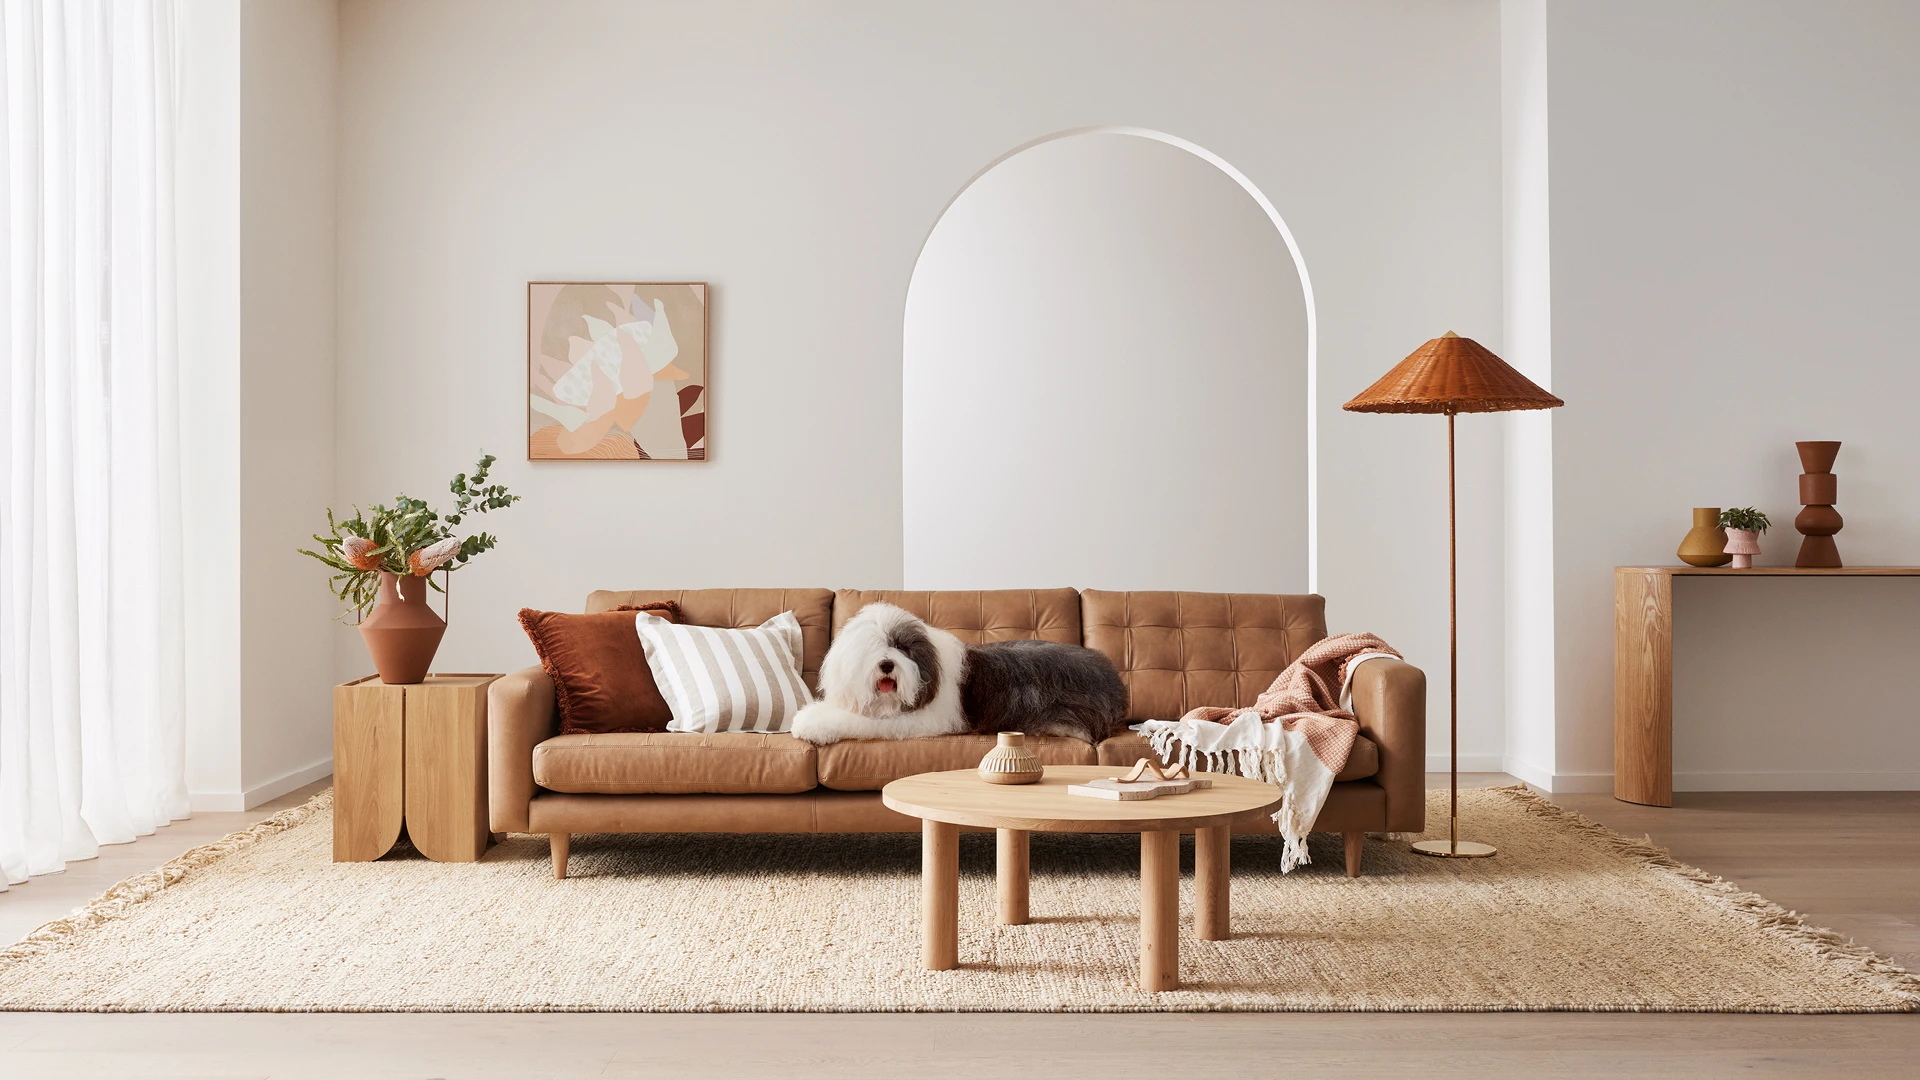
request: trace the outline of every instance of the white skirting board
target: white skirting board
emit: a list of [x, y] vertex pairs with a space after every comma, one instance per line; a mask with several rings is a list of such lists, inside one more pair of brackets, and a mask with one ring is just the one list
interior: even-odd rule
[[234, 812], [247, 810], [325, 777], [332, 772], [333, 762], [330, 756], [311, 765], [300, 768], [241, 792], [190, 792], [190, 807], [193, 812]]
[[1613, 773], [1559, 774], [1509, 756], [1503, 760], [1503, 771], [1540, 791], [1547, 793], [1610, 793], [1613, 789]]
[[[1901, 791], [1920, 790], [1920, 771], [1805, 771], [1675, 772], [1673, 789], [1678, 792], [1795, 791]], [[1501, 770], [1546, 793], [1612, 793], [1613, 773], [1555, 774], [1509, 758]], [[1430, 765], [1428, 771], [1445, 771], [1444, 760], [1437, 770]], [[1463, 758], [1463, 771], [1468, 771]]]
[[1751, 791], [1901, 791], [1920, 790], [1920, 771], [1759, 771], [1753, 772], [1675, 772], [1673, 790], [1701, 792]]

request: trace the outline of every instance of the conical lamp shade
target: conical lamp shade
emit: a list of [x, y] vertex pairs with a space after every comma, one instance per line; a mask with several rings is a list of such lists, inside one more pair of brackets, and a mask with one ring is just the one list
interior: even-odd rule
[[1425, 343], [1365, 391], [1342, 406], [1346, 411], [1398, 413], [1457, 413], [1529, 410], [1559, 407], [1565, 402], [1539, 387], [1476, 341], [1449, 333]]

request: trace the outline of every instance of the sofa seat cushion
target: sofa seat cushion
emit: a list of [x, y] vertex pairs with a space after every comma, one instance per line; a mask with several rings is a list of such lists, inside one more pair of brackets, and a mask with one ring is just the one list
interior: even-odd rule
[[817, 786], [815, 746], [782, 733], [703, 733], [643, 732], [560, 735], [535, 745], [532, 757], [533, 779], [540, 788], [563, 793], [625, 794], [780, 794], [806, 792]]
[[[819, 748], [818, 773], [822, 787], [843, 791], [877, 791], [893, 780], [921, 773], [976, 768], [986, 753], [996, 745], [996, 736], [968, 734], [903, 740], [845, 740]], [[1045, 765], [1089, 765], [1098, 763], [1093, 745], [1071, 737], [1029, 737], [1026, 743]]]
[[[1130, 767], [1142, 757], [1159, 760], [1149, 742], [1137, 732], [1128, 731], [1103, 741], [1098, 748], [1098, 764]], [[1374, 776], [1379, 769], [1379, 754], [1377, 746], [1362, 734], [1357, 737], [1345, 766], [1335, 777], [1336, 782], [1354, 781]]]

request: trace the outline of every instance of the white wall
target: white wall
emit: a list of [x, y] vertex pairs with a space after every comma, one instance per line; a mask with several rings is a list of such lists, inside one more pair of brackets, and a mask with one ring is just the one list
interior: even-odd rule
[[[1439, 724], [1431, 749], [1445, 752], [1445, 432], [1438, 418], [1344, 415], [1338, 406], [1425, 340], [1451, 328], [1498, 349], [1502, 316], [1498, 7], [1493, 3], [975, 3], [386, 3], [349, 1], [341, 9], [336, 502], [434, 494], [482, 448], [502, 455], [499, 477], [529, 498], [490, 526], [502, 545], [457, 575], [442, 670], [505, 670], [533, 661], [512, 614], [521, 605], [576, 610], [593, 587], [752, 585], [892, 586], [903, 582], [900, 413], [903, 306], [916, 254], [943, 208], [985, 162], [1047, 133], [1102, 124], [1144, 127], [1192, 140], [1240, 168], [1288, 220], [1313, 276], [1319, 318], [1322, 588], [1335, 629], [1378, 631], [1428, 671]], [[702, 466], [524, 461], [524, 288], [529, 279], [704, 280], [713, 283], [712, 460]], [[1503, 749], [1500, 421], [1462, 420], [1463, 746], [1498, 761]], [[338, 630], [336, 676], [367, 670], [360, 642]], [[1264, 563], [1241, 568], [1252, 583], [1271, 572]]]
[[[1920, 8], [1908, 3], [1550, 2], [1546, 13], [1551, 111], [1552, 353], [1553, 389], [1569, 403], [1553, 419], [1557, 675], [1556, 770], [1566, 782], [1611, 786], [1612, 565], [1670, 563], [1694, 505], [1757, 505], [1775, 520], [1760, 564], [1791, 564], [1797, 549], [1795, 439], [1839, 439], [1840, 552], [1852, 564], [1913, 563], [1920, 544], [1920, 444], [1911, 404], [1920, 394], [1911, 313], [1920, 285], [1920, 141], [1914, 135], [1920, 110]], [[1685, 773], [1721, 772], [1708, 786], [1789, 786], [1778, 773], [1842, 769], [1912, 777], [1920, 768], [1910, 682], [1879, 660], [1920, 650], [1909, 584], [1811, 582], [1784, 589], [1753, 579], [1704, 590], [1684, 584], [1676, 648], [1676, 754]], [[1854, 756], [1808, 758], [1809, 746], [1777, 723], [1790, 712]], [[1812, 637], [1850, 647], [1814, 649]], [[1689, 680], [1711, 676], [1712, 694]]]
[[178, 323], [181, 384], [182, 540], [186, 558], [184, 585], [186, 643], [187, 783], [195, 810], [230, 808], [241, 790], [241, 705], [235, 658], [241, 654], [240, 588], [232, 557], [198, 558], [195, 553], [232, 552], [242, 531], [240, 480], [240, 9], [239, 0], [202, 0], [177, 6], [180, 86], [176, 157]]
[[[907, 588], [1081, 587], [1304, 592], [1307, 588], [1307, 320], [1303, 288], [1282, 236], [1255, 200], [1225, 172], [1187, 149], [1138, 135], [1101, 133], [1065, 137], [1018, 152], [974, 181], [941, 218], [916, 262], [906, 305], [903, 384], [904, 582]], [[1151, 508], [1141, 506], [1144, 492], [1160, 492]]]
[[[1505, 483], [1504, 500], [1506, 730], [1503, 759], [1496, 768], [1551, 790], [1554, 786], [1555, 645], [1553, 496], [1553, 417], [1549, 411], [1528, 411], [1504, 416]], [[1542, 387], [1552, 390], [1552, 338], [1548, 67], [1545, 0], [1502, 0], [1501, 11], [1505, 360]]]
[[197, 810], [238, 810], [273, 797], [330, 772], [334, 608], [323, 588], [325, 570], [298, 555], [333, 497], [334, 379], [334, 115], [337, 18], [334, 0], [200, 0], [180, 6], [181, 90], [178, 167], [181, 317], [183, 520], [187, 559], [188, 787]]
[[[1669, 560], [1694, 504], [1759, 504], [1780, 522], [1762, 562], [1791, 562], [1796, 438], [1841, 438], [1841, 551], [1852, 562], [1912, 562], [1920, 515], [1910, 478], [1920, 451], [1902, 408], [1917, 388], [1903, 317], [1915, 289], [1916, 210], [1919, 11], [1909, 5], [1541, 0], [1465, 3], [985, 3], [956, 8], [878, 3], [342, 2], [336, 90], [325, 90], [327, 2], [248, 5], [248, 66], [264, 95], [239, 116], [240, 5], [198, 0], [183, 13], [183, 37], [216, 61], [187, 71], [182, 114], [182, 365], [201, 386], [187, 424], [190, 550], [251, 551], [190, 569], [190, 784], [240, 798], [324, 752], [324, 683], [368, 668], [352, 630], [332, 630], [332, 672], [318, 671], [321, 571], [280, 558], [325, 505], [434, 494], [484, 448], [527, 501], [488, 526], [504, 543], [459, 577], [442, 669], [508, 669], [532, 658], [510, 615], [521, 605], [574, 609], [592, 587], [903, 583], [901, 322], [916, 253], [945, 206], [982, 164], [1050, 132], [1097, 125], [1139, 126], [1189, 139], [1240, 167], [1288, 220], [1314, 278], [1319, 330], [1320, 576], [1334, 628], [1378, 630], [1430, 672], [1435, 762], [1445, 754], [1444, 432], [1438, 418], [1350, 416], [1338, 406], [1420, 342], [1448, 328], [1478, 338], [1570, 402], [1555, 415], [1461, 420], [1462, 763], [1508, 769], [1560, 789], [1611, 784], [1611, 566]], [[524, 282], [566, 278], [704, 279], [714, 284], [714, 461], [688, 467], [524, 461]], [[1740, 693], [1679, 681], [1682, 770], [1774, 776], [1804, 748], [1754, 729], [1751, 702], [1801, 700], [1778, 658], [1828, 656], [1793, 634], [1844, 615], [1851, 640], [1917, 645], [1900, 584], [1865, 584], [1875, 594], [1685, 593], [1680, 658], [1715, 687], [1744, 670]], [[1904, 723], [1901, 683], [1858, 668], [1831, 681], [1849, 723]], [[325, 137], [330, 94], [337, 108], [337, 268], [326, 273]], [[291, 665], [285, 698], [246, 693], [228, 666], [245, 636], [247, 679]], [[337, 287], [337, 403], [323, 366], [327, 280]], [[1243, 557], [1221, 569], [1259, 589], [1278, 561]], [[1908, 775], [1895, 739], [1854, 771]], [[289, 398], [286, 431], [252, 422], [255, 404]], [[232, 315], [290, 320], [291, 343]]]
[[251, 806], [330, 772], [334, 603], [323, 587], [327, 570], [294, 550], [311, 544], [334, 492], [335, 115], [338, 24], [335, 0], [254, 0], [244, 5], [242, 24], [241, 204], [241, 495], [245, 509], [239, 556], [244, 637], [241, 647], [243, 738], [243, 801]]

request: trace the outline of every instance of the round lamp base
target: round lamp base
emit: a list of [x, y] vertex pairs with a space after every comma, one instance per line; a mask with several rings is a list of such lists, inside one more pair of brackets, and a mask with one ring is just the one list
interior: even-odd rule
[[1413, 843], [1411, 847], [1414, 852], [1425, 855], [1444, 858], [1481, 858], [1490, 857], [1496, 854], [1497, 848], [1492, 845], [1470, 841], [1426, 840]]

